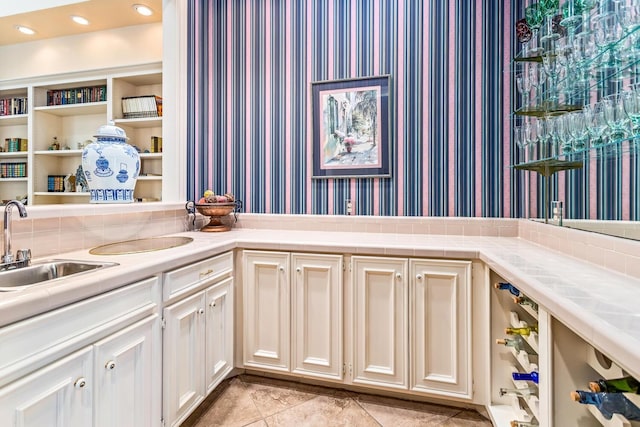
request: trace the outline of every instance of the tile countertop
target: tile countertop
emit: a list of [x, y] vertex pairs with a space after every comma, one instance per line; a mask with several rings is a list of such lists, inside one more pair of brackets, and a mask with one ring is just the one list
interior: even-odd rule
[[480, 259], [499, 275], [515, 284], [556, 318], [597, 348], [612, 356], [626, 370], [636, 378], [640, 378], [640, 280], [595, 265], [517, 237], [499, 237], [444, 235], [276, 230], [262, 229], [236, 229], [225, 233], [190, 232], [171, 234], [193, 237], [195, 241], [180, 247], [147, 253], [106, 256], [94, 256], [83, 250], [61, 254], [55, 258], [110, 261], [121, 264], [95, 273], [64, 279], [57, 283], [36, 286], [22, 291], [0, 293], [0, 326], [8, 324], [148, 277], [234, 248], [294, 251], [312, 251], [357, 254], [474, 259]]

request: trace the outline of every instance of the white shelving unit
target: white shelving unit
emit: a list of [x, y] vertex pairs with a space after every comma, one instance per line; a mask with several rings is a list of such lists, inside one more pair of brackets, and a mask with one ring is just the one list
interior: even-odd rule
[[[12, 199], [19, 195], [27, 195], [29, 204], [37, 205], [42, 204], [87, 203], [89, 199], [88, 193], [48, 191], [49, 176], [74, 176], [81, 163], [82, 147], [96, 138], [92, 137], [98, 128], [112, 120], [126, 131], [130, 144], [140, 149], [141, 172], [133, 196], [141, 201], [162, 201], [163, 161], [162, 153], [152, 153], [151, 137], [163, 137], [163, 117], [124, 119], [122, 112], [122, 98], [143, 95], [162, 95], [162, 63], [105, 70], [105, 72], [73, 73], [42, 78], [33, 83], [27, 82], [23, 86], [3, 88], [0, 82], [0, 99], [15, 96], [27, 96], [29, 101], [29, 113], [13, 116], [0, 116], [0, 142], [4, 143], [4, 138], [28, 138], [28, 151], [19, 153], [0, 153], [0, 162], [16, 159], [27, 163], [27, 178], [0, 179], [0, 199]], [[91, 87], [105, 86], [106, 100], [64, 105], [47, 105], [47, 91]], [[59, 151], [50, 149], [55, 137], [60, 145]]]
[[[590, 427], [640, 427], [640, 422], [627, 420], [619, 415], [614, 415], [611, 420], [605, 419], [596, 407], [571, 401], [570, 394], [576, 390], [589, 390], [589, 382], [602, 378], [607, 379], [619, 378], [629, 375], [608, 356], [599, 351], [547, 312], [544, 307], [538, 307], [537, 313], [529, 306], [515, 303], [511, 294], [505, 290], [492, 289], [490, 325], [492, 342], [491, 347], [491, 374], [489, 415], [496, 427], [509, 427], [511, 421], [538, 422], [540, 426], [557, 427], [571, 426]], [[505, 327], [523, 327], [538, 324], [538, 332], [522, 337], [526, 344], [526, 351], [517, 351], [513, 348], [496, 344], [494, 340], [506, 337], [504, 331]], [[500, 396], [500, 388], [527, 388], [533, 384], [526, 381], [513, 381], [511, 372], [530, 372], [537, 369], [540, 379], [536, 393], [523, 398], [510, 395]], [[640, 408], [640, 395], [624, 393], [627, 398]], [[491, 283], [506, 282], [492, 271], [490, 277]], [[518, 283], [512, 283], [517, 289]]]

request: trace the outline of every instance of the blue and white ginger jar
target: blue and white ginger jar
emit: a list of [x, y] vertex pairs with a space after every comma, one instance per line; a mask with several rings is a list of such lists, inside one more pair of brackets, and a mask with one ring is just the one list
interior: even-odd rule
[[134, 202], [134, 190], [140, 170], [140, 159], [137, 150], [127, 143], [128, 138], [125, 131], [111, 123], [107, 125], [100, 126], [96, 134], [97, 141], [89, 144], [83, 149], [82, 158], [82, 165], [89, 189], [91, 203], [129, 203]]

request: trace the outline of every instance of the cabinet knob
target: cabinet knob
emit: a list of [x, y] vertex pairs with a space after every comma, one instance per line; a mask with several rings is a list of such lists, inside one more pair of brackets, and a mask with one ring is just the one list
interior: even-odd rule
[[205, 313], [205, 310], [201, 308], [201, 309], [198, 310], [198, 313], [202, 315], [203, 314]]
[[77, 388], [84, 388], [86, 385], [86, 381], [84, 377], [79, 377], [74, 383], [74, 387]]
[[105, 367], [107, 370], [111, 370], [115, 369], [116, 363], [115, 365], [115, 361], [111, 360], [107, 362], [106, 361]]
[[300, 267], [296, 268], [296, 271], [299, 273], [302, 271]]
[[416, 275], [416, 279], [418, 280], [422, 280], [423, 276], [421, 274], [417, 274], [419, 275]]
[[214, 300], [215, 301], [211, 301], [209, 305], [209, 306], [213, 308], [216, 307], [216, 301]]
[[401, 277], [402, 277], [400, 273], [396, 273], [396, 277], [397, 279], [401, 279]]
[[285, 272], [283, 271], [285, 270], [283, 266], [280, 266], [279, 269], [281, 272]]

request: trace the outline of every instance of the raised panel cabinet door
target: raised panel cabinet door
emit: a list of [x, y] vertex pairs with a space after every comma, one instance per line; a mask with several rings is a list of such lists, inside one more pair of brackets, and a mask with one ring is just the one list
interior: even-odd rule
[[243, 251], [243, 263], [244, 281], [243, 285], [244, 309], [243, 317], [244, 361], [245, 366], [278, 371], [290, 371], [290, 268], [289, 253], [260, 251]]
[[292, 284], [292, 330], [293, 372], [308, 376], [341, 380], [343, 376], [343, 257], [339, 255], [305, 254], [291, 254], [293, 271]]
[[410, 383], [410, 390], [466, 398], [472, 398], [471, 351], [471, 262], [451, 260], [423, 260], [411, 259], [410, 264], [410, 350], [411, 354]]
[[378, 257], [353, 256], [352, 267], [354, 344], [353, 353], [353, 383], [370, 384], [399, 389], [407, 389], [408, 344], [407, 309], [407, 299], [408, 295], [407, 280], [408, 260]]
[[234, 325], [233, 320], [233, 278], [228, 278], [206, 290], [206, 354], [205, 359], [206, 383], [207, 395], [213, 390], [233, 368]]
[[4, 427], [60, 427], [84, 427], [92, 425], [93, 386], [92, 353], [92, 347], [87, 347], [26, 376], [0, 389], [0, 424]]
[[164, 309], [165, 326], [163, 344], [163, 417], [167, 426], [179, 425], [198, 404], [204, 399], [205, 393], [204, 357], [205, 343], [205, 292], [200, 292]]
[[94, 426], [107, 427], [141, 427], [157, 425], [161, 417], [161, 388], [160, 321], [158, 315], [153, 315], [95, 344], [94, 349], [95, 395]]

